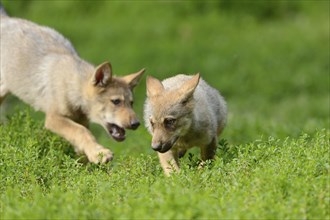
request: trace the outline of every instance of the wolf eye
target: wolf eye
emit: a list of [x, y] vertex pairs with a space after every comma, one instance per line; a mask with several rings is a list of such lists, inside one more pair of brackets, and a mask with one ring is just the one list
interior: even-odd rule
[[171, 118], [165, 118], [164, 120], [164, 124], [166, 128], [173, 128], [175, 124], [176, 120], [177, 119]]
[[132, 101], [130, 101], [130, 105], [133, 107], [134, 102]]
[[121, 100], [119, 99], [115, 99], [110, 101], [115, 105], [119, 105], [121, 102]]

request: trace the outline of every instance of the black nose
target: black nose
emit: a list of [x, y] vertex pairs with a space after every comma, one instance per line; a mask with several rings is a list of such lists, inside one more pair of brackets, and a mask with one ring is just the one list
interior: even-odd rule
[[161, 143], [152, 143], [152, 149], [156, 151], [160, 151], [162, 148], [162, 147]]
[[135, 121], [131, 122], [131, 129], [135, 130], [136, 129], [139, 127], [140, 123], [139, 121]]

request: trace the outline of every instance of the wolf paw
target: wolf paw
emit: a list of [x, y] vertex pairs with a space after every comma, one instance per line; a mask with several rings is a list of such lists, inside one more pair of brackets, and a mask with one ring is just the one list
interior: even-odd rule
[[87, 157], [90, 162], [97, 164], [101, 163], [102, 164], [106, 163], [112, 160], [114, 156], [114, 154], [108, 149], [102, 147], [98, 147], [88, 152], [86, 152]]

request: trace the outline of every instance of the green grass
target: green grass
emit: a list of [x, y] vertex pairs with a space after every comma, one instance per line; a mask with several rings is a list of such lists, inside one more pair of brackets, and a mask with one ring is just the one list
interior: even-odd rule
[[[258, 140], [244, 145], [230, 145], [223, 140], [217, 153], [217, 160], [201, 170], [197, 169], [198, 156], [188, 155], [182, 162], [182, 172], [169, 178], [164, 177], [155, 155], [142, 154], [137, 156], [125, 155], [118, 156], [111, 166], [79, 163], [67, 142], [45, 130], [40, 122], [36, 122], [26, 113], [19, 113], [12, 118], [6, 126], [1, 127], [0, 140], [2, 144], [1, 161], [1, 200], [2, 218], [45, 218], [49, 219], [60, 218], [99, 218], [112, 219], [125, 218], [175, 219], [245, 218], [294, 219], [329, 218], [329, 171], [330, 167], [329, 156], [329, 144], [330, 132], [324, 129], [316, 132], [311, 135], [303, 134], [298, 138], [287, 138], [283, 140], [272, 138]], [[19, 127], [19, 132], [12, 132]]]
[[[116, 74], [121, 75], [147, 67], [147, 73], [162, 79], [178, 73], [192, 73], [201, 72], [203, 78], [221, 91], [228, 103], [229, 119], [217, 152], [217, 159], [202, 170], [197, 169], [199, 154], [197, 148], [181, 160], [182, 172], [169, 178], [164, 177], [156, 155], [150, 148], [151, 137], [143, 126], [135, 131], [129, 131], [125, 142], [116, 143], [97, 125], [92, 126], [93, 132], [100, 143], [114, 151], [115, 159], [111, 164], [99, 166], [83, 163], [66, 141], [43, 128], [43, 113], [37, 113], [13, 97], [9, 97], [1, 108], [1, 117], [8, 117], [7, 123], [0, 124], [0, 186], [1, 198], [0, 205], [1, 219], [24, 218], [52, 218], [159, 219], [244, 219], [299, 219], [330, 219], [330, 177], [329, 78], [329, 1], [289, 1], [249, 3], [244, 2], [244, 8], [236, 1], [157, 1], [83, 1], [3, 1], [4, 6], [11, 15], [28, 19], [41, 24], [53, 27], [71, 40], [82, 58], [96, 64], [110, 59]], [[145, 79], [135, 90], [136, 111], [142, 119], [143, 102], [145, 97]]]

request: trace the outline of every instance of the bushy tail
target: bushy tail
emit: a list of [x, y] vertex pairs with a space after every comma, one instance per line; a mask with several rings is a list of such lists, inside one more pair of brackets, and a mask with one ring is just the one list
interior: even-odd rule
[[8, 16], [4, 8], [1, 3], [0, 1], [0, 16], [3, 17]]

